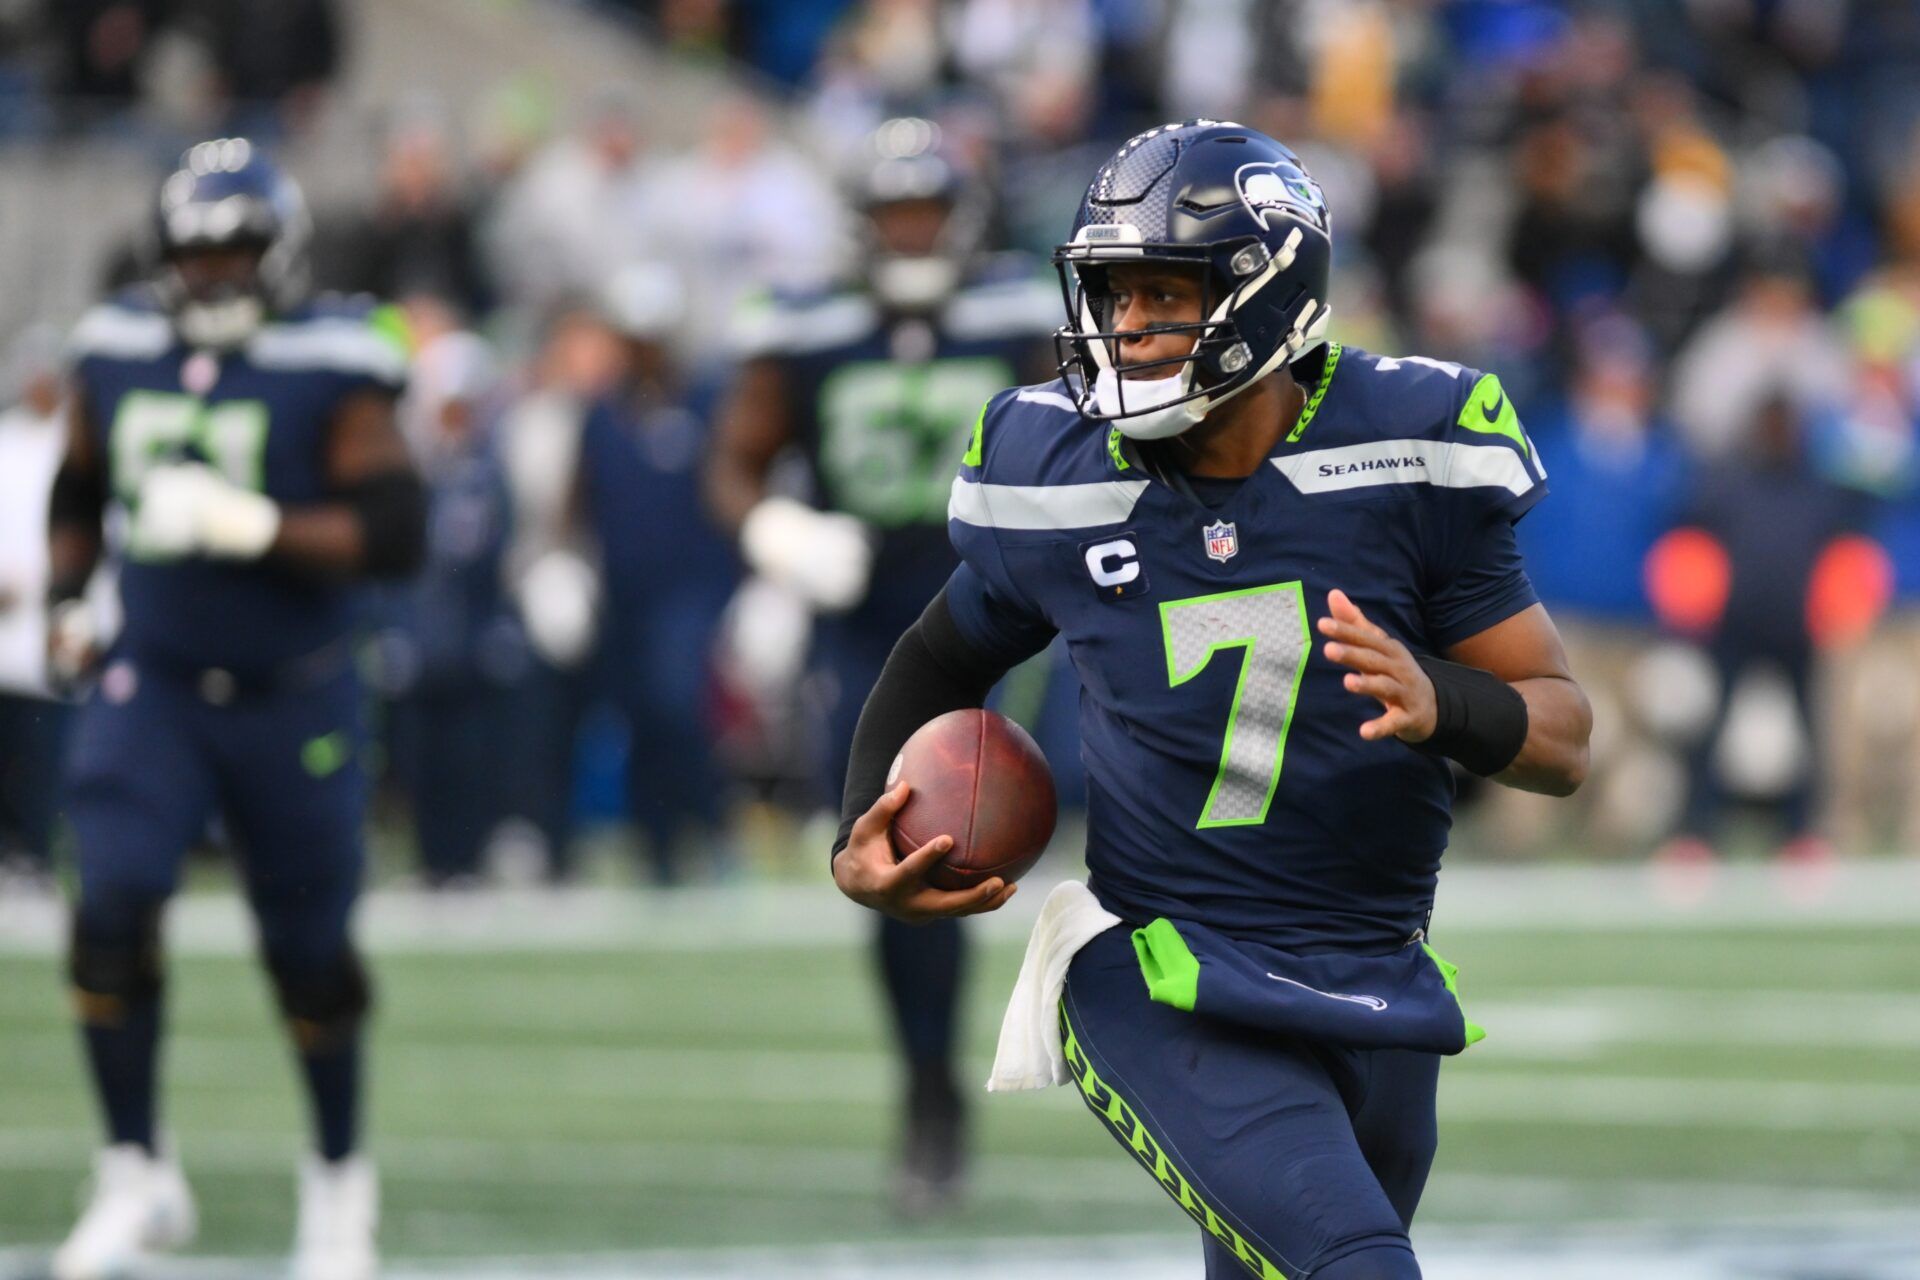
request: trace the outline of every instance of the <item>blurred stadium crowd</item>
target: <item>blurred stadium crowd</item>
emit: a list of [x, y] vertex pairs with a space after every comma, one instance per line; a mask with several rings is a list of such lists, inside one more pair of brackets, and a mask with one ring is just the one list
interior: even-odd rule
[[[579, 821], [632, 815], [660, 880], [729, 873], [744, 813], [813, 808], [808, 742], [824, 691], [805, 677], [805, 619], [751, 588], [700, 494], [707, 435], [736, 370], [733, 336], [758, 296], [860, 279], [862, 238], [842, 181], [875, 126], [906, 111], [937, 119], [990, 201], [993, 246], [1030, 253], [1037, 276], [1097, 163], [1139, 127], [1199, 115], [1237, 119], [1295, 145], [1328, 194], [1338, 245], [1333, 331], [1345, 343], [1496, 369], [1520, 406], [1555, 495], [1520, 527], [1530, 568], [1597, 703], [1594, 777], [1571, 819], [1503, 794], [1474, 820], [1480, 848], [1700, 856], [1742, 832], [1740, 801], [1767, 806], [1766, 844], [1811, 859], [1828, 848], [1920, 847], [1920, 72], [1920, 5], [1890, 0], [630, 0], [587, 6], [594, 19], [725, 85], [691, 136], [659, 129], [632, 85], [565, 94], [515, 79], [472, 120], [423, 95], [388, 102], [363, 202], [314, 188], [316, 283], [397, 303], [417, 353], [403, 419], [434, 493], [428, 570], [372, 611], [368, 661], [383, 694], [390, 786], [412, 815], [428, 880], [456, 884], [493, 864], [566, 875]], [[353, 48], [354, 7], [331, 0], [0, 0], [0, 146], [138, 149], [164, 162], [194, 133], [247, 132], [298, 156]], [[53, 819], [58, 725], [37, 662], [41, 494], [58, 450], [59, 327], [73, 315], [14, 314], [0, 297], [0, 333], [13, 333], [0, 451], [0, 843], [43, 860]], [[143, 271], [138, 238], [96, 271], [102, 288]]]

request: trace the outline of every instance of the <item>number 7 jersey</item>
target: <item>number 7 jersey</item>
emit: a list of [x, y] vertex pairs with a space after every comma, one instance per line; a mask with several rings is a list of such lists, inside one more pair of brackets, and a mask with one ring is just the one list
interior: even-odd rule
[[1264, 464], [1216, 508], [1154, 477], [1117, 430], [1080, 418], [1063, 382], [1006, 391], [987, 404], [950, 499], [949, 531], [963, 562], [947, 589], [958, 627], [983, 652], [1015, 656], [1063, 634], [1082, 685], [1080, 728], [1088, 781], [1088, 863], [1092, 888], [1110, 910], [1137, 924], [1164, 915], [1283, 947], [1391, 951], [1425, 926], [1450, 823], [1452, 784], [1448, 766], [1397, 741], [1365, 742], [1358, 729], [1381, 705], [1343, 688], [1345, 670], [1325, 658], [1314, 627], [1335, 587], [1416, 653], [1437, 654], [1536, 603], [1515, 545], [1511, 524], [1545, 493], [1545, 472], [1497, 378], [1436, 360], [1386, 358], [1329, 343], [1302, 415]]

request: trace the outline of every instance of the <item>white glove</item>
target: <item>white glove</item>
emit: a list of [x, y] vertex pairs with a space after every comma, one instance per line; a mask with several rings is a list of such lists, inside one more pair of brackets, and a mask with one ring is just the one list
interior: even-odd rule
[[754, 572], [793, 590], [819, 611], [842, 612], [856, 605], [867, 593], [874, 552], [867, 525], [853, 516], [816, 510], [789, 497], [765, 498], [749, 512], [741, 528], [741, 551]]
[[558, 548], [541, 555], [527, 569], [519, 585], [519, 603], [529, 639], [537, 652], [551, 665], [565, 669], [575, 667], [585, 658], [595, 639], [600, 589], [599, 577], [591, 565], [576, 553]]
[[281, 518], [280, 506], [267, 496], [238, 487], [212, 468], [200, 463], [178, 463], [153, 466], [142, 480], [130, 534], [131, 548], [142, 557], [161, 559], [176, 558], [197, 552], [220, 559], [255, 560], [265, 554], [278, 534]]

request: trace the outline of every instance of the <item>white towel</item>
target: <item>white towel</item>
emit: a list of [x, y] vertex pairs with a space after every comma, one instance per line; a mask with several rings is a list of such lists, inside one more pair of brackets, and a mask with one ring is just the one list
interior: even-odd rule
[[1055, 887], [1045, 901], [1031, 933], [1021, 969], [1004, 1016], [992, 1072], [986, 1086], [991, 1093], [1037, 1089], [1066, 1083], [1069, 1078], [1058, 1022], [1058, 1008], [1070, 962], [1077, 951], [1095, 937], [1123, 921], [1103, 908], [1084, 882], [1068, 879]]

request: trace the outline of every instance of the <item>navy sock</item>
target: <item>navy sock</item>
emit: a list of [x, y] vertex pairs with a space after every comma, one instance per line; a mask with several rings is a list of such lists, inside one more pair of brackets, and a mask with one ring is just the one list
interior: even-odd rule
[[89, 1065], [105, 1116], [109, 1139], [112, 1144], [135, 1143], [153, 1152], [155, 1146], [156, 1064], [162, 1001], [157, 997], [121, 1002], [114, 1017], [82, 1023], [82, 1031]]
[[361, 1035], [356, 1033], [339, 1042], [314, 1052], [302, 1051], [299, 1058], [309, 1096], [319, 1154], [328, 1161], [337, 1161], [351, 1154], [357, 1145], [359, 1119], [361, 1049]]
[[883, 916], [880, 927], [879, 947], [884, 983], [902, 1048], [911, 1063], [947, 1065], [951, 1060], [965, 941], [958, 919], [939, 919], [925, 925], [911, 925]]

